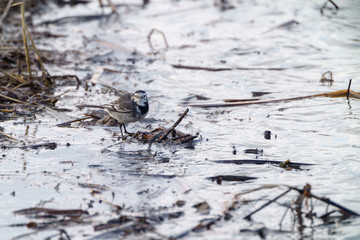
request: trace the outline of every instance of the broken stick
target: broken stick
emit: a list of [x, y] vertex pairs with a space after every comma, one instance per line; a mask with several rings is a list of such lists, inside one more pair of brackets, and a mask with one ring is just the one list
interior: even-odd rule
[[261, 210], [267, 206], [274, 202], [291, 191], [291, 188], [290, 188], [278, 196], [271, 200], [266, 203], [257, 209], [246, 216], [243, 218], [250, 221], [252, 215]]
[[164, 140], [168, 135], [168, 134], [176, 128], [186, 115], [188, 113], [189, 109], [187, 108], [177, 121], [167, 130], [166, 130], [164, 134], [162, 132], [158, 134], [157, 134], [152, 138], [151, 138], [149, 142], [149, 146], [151, 146], [154, 141], [160, 137], [159, 141], [160, 140]]
[[[316, 199], [326, 203], [333, 206], [334, 207], [338, 208], [344, 215], [346, 214], [352, 216], [360, 216], [360, 214], [357, 213], [332, 201], [328, 198], [324, 197], [320, 197], [315, 195], [311, 193], [310, 192], [310, 197], [312, 197]], [[292, 187], [288, 186], [288, 188], [299, 192], [301, 194], [303, 194], [303, 190], [301, 189], [295, 188], [297, 187]]]

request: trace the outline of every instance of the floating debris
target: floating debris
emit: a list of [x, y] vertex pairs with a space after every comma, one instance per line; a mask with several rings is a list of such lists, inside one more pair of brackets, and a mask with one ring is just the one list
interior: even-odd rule
[[84, 215], [88, 215], [89, 213], [88, 212], [81, 209], [67, 209], [63, 210], [46, 208], [34, 207], [36, 208], [28, 208], [19, 210], [12, 212], [15, 214], [31, 216], [33, 216], [37, 218], [42, 218], [46, 217], [55, 216], [67, 217], [76, 218], [80, 217]]
[[38, 149], [44, 147], [46, 149], [55, 150], [57, 148], [58, 144], [54, 142], [50, 142], [48, 143], [43, 143], [30, 145], [20, 146], [12, 145], [4, 146], [6, 145], [1, 146], [2, 148], [7, 149], [15, 148], [24, 149]]
[[255, 149], [246, 149], [245, 148], [244, 153], [249, 154], [263, 155], [264, 152], [263, 149], [259, 149], [257, 148]]
[[333, 92], [324, 93], [305, 96], [289, 98], [267, 100], [259, 101], [255, 99], [254, 101], [245, 101], [241, 98], [238, 103], [233, 99], [232, 98], [232, 102], [218, 103], [203, 103], [199, 104], [193, 103], [187, 104], [184, 106], [203, 108], [214, 108], [233, 107], [250, 105], [255, 104], [264, 104], [282, 102], [300, 100], [317, 97], [346, 97], [348, 96], [356, 99], [360, 99], [360, 93], [354, 91], [347, 89], [349, 90], [341, 90]]
[[311, 166], [316, 165], [318, 164], [306, 163], [290, 162], [290, 160], [288, 160], [284, 162], [280, 161], [268, 160], [256, 160], [245, 159], [241, 160], [218, 160], [212, 161], [216, 163], [229, 164], [237, 164], [235, 165], [248, 164], [260, 165], [269, 164], [276, 165], [283, 168], [285, 166], [287, 167], [285, 168], [298, 169], [302, 169], [299, 167], [304, 166]]
[[209, 177], [208, 179], [212, 180], [213, 182], [215, 181], [219, 184], [223, 183], [221, 182], [224, 181], [240, 182], [244, 182], [249, 180], [258, 179], [255, 177], [242, 176], [232, 175], [219, 175], [217, 176]]

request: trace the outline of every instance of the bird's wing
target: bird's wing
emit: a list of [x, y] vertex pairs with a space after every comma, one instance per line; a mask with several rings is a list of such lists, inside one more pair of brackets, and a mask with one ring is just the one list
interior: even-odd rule
[[122, 95], [115, 101], [109, 104], [102, 105], [102, 107], [108, 110], [109, 111], [115, 111], [121, 113], [130, 113], [134, 111], [134, 105], [132, 101], [131, 100], [131, 94], [127, 93]]
[[109, 111], [113, 112], [126, 113], [130, 113], [134, 111], [130, 108], [128, 108], [124, 106], [115, 105], [111, 104], [106, 104], [101, 106], [103, 107], [103, 108]]

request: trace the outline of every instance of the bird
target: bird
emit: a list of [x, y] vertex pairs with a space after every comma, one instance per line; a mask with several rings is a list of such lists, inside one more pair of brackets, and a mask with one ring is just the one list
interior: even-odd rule
[[122, 138], [124, 138], [122, 130], [122, 126], [124, 129], [124, 133], [130, 134], [126, 129], [125, 124], [129, 123], [136, 122], [142, 119], [148, 114], [149, 110], [149, 105], [146, 92], [142, 90], [138, 90], [133, 93], [123, 92], [118, 99], [110, 103], [102, 105], [77, 105], [78, 108], [90, 107], [91, 108], [100, 108], [106, 110], [112, 118], [116, 119], [119, 125], [120, 131]]

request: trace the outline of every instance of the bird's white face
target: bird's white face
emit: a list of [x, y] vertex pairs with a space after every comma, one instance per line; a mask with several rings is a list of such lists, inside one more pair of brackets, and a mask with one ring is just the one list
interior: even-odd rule
[[146, 106], [148, 103], [147, 95], [145, 91], [139, 90], [132, 94], [132, 99], [135, 103], [136, 104], [140, 106]]

